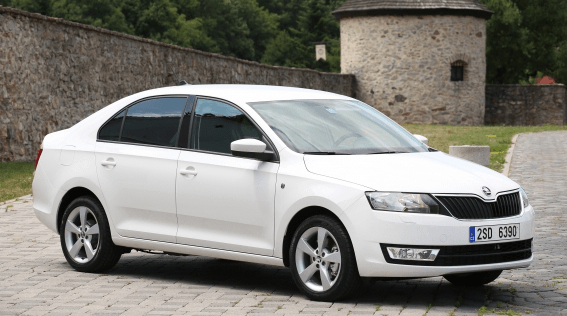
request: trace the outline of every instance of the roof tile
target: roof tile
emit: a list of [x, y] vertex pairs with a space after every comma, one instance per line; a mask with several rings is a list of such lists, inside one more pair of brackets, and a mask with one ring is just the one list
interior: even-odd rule
[[478, 15], [489, 18], [492, 13], [488, 8], [477, 0], [349, 0], [340, 7], [336, 9], [333, 13], [337, 18], [356, 15], [376, 15], [392, 13], [402, 13], [405, 11], [411, 11], [414, 13], [424, 10], [423, 14], [427, 14], [427, 11], [436, 12], [451, 12], [451, 10], [459, 11], [460, 14], [466, 13], [470, 11], [471, 15]]

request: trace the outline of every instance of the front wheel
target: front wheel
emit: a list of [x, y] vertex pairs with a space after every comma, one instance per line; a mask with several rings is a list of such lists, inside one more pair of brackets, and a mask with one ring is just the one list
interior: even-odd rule
[[359, 275], [353, 247], [345, 228], [336, 220], [326, 216], [318, 215], [306, 219], [295, 231], [289, 251], [290, 267], [294, 281], [300, 290], [312, 300], [329, 301], [335, 301], [353, 296], [363, 287], [363, 283]]
[[64, 213], [60, 227], [60, 239], [63, 252], [68, 263], [75, 269], [82, 272], [99, 272], [110, 269], [119, 261], [122, 253], [121, 248], [116, 246], [112, 241], [109, 224], [102, 206], [97, 200], [89, 196], [86, 196], [78, 198], [71, 202]]
[[485, 285], [495, 280], [499, 277], [503, 270], [495, 270], [493, 271], [487, 271], [470, 273], [462, 274], [455, 274], [445, 275], [444, 278], [451, 283], [455, 285], [462, 286], [478, 286]]

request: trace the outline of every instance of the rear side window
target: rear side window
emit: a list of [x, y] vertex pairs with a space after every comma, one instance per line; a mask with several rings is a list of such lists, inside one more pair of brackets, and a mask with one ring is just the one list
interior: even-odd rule
[[195, 113], [191, 135], [191, 148], [199, 150], [231, 154], [230, 145], [233, 141], [246, 138], [252, 138], [261, 140], [262, 134], [246, 116], [238, 109], [228, 104], [214, 100], [200, 99], [196, 103]]
[[176, 146], [180, 122], [182, 116], [187, 98], [173, 97], [167, 98], [158, 98], [145, 100], [137, 103], [131, 106], [117, 115], [109, 121], [100, 129], [99, 136], [100, 140], [118, 141], [130, 143], [134, 143], [163, 146]]
[[184, 110], [186, 98], [158, 98], [142, 101], [128, 108], [121, 135], [120, 141], [124, 142], [163, 146], [175, 146], [176, 144], [180, 120]]
[[114, 141], [119, 141], [121, 127], [122, 127], [123, 120], [126, 110], [124, 110], [109, 121], [100, 131], [99, 135], [99, 139], [103, 140]]

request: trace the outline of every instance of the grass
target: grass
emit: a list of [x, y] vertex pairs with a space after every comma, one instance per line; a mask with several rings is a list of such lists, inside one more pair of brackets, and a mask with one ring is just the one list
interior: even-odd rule
[[[536, 126], [462, 126], [440, 125], [417, 125], [405, 124], [404, 127], [414, 134], [419, 134], [428, 138], [430, 146], [448, 153], [450, 145], [486, 145], [490, 146], [491, 154], [491, 163], [490, 168], [497, 171], [501, 171], [505, 162], [505, 158], [507, 151], [511, 144], [511, 139], [515, 134], [522, 133], [548, 131], [567, 130], [567, 126], [550, 125]], [[32, 193], [31, 186], [33, 178], [34, 162], [18, 162], [0, 163], [0, 202], [12, 199]]]
[[518, 291], [514, 288], [507, 288], [505, 289], [500, 289], [500, 291], [504, 292], [508, 292], [512, 294], [512, 295], [516, 295], [514, 294]]
[[429, 139], [429, 145], [432, 147], [447, 153], [449, 152], [449, 146], [456, 145], [486, 145], [490, 146], [491, 156], [491, 161], [490, 168], [499, 172], [502, 171], [507, 151], [511, 144], [511, 139], [515, 134], [522, 133], [563, 130], [567, 130], [567, 125], [563, 126], [554, 125], [532, 126], [463, 126], [441, 125], [419, 125], [403, 124], [404, 128], [415, 134], [423, 135]]
[[0, 202], [12, 199], [32, 193], [32, 184], [34, 168], [34, 162], [16, 162], [4, 163], [0, 162]]
[[547, 282], [542, 286], [547, 287], [553, 287], [561, 282], [559, 281], [556, 281], [552, 282]]
[[455, 304], [455, 307], [458, 308], [461, 306], [463, 299], [462, 294], [459, 294], [459, 296]]
[[519, 312], [512, 310], [501, 310], [489, 309], [485, 306], [483, 306], [479, 309], [478, 314], [479, 316], [483, 316], [486, 314], [506, 315], [511, 316], [517, 315], [521, 315], [521, 312]]

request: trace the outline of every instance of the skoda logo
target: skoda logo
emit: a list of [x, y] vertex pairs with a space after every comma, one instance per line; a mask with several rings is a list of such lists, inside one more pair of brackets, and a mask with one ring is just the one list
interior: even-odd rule
[[488, 197], [492, 196], [491, 195], [491, 191], [488, 187], [484, 186], [482, 188], [483, 193]]

